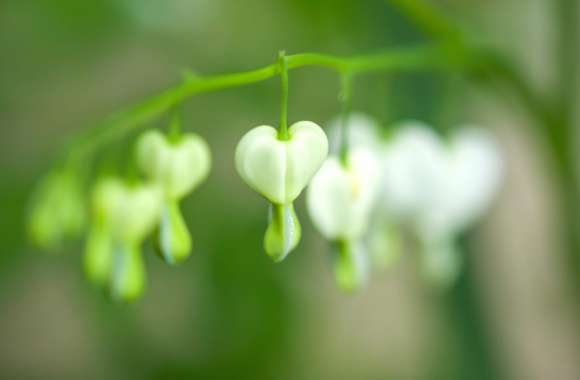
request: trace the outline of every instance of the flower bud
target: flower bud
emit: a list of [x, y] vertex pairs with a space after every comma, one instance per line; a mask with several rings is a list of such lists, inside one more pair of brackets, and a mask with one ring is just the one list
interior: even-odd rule
[[354, 291], [361, 288], [367, 283], [369, 270], [368, 256], [363, 246], [359, 242], [339, 241], [335, 244], [332, 255], [333, 259], [333, 269], [335, 281], [339, 288], [345, 291]]
[[81, 232], [85, 223], [85, 206], [80, 184], [74, 173], [69, 171], [58, 171], [49, 174], [40, 185], [33, 201], [28, 223], [28, 228], [30, 236], [35, 243], [44, 249], [54, 249], [61, 245], [66, 240], [76, 238]]
[[139, 245], [131, 242], [123, 242], [114, 248], [114, 263], [111, 281], [111, 294], [113, 299], [128, 302], [135, 300], [142, 294], [145, 286], [145, 270], [143, 262], [142, 254], [140, 250]]
[[184, 220], [177, 201], [166, 201], [162, 207], [160, 223], [155, 232], [155, 239], [156, 249], [165, 261], [170, 264], [176, 264], [181, 262], [187, 258], [190, 254], [192, 244], [191, 237]]
[[301, 227], [294, 211], [293, 203], [285, 205], [272, 204], [270, 207], [269, 220], [269, 225], [266, 231], [264, 242], [264, 247], [267, 254], [276, 262], [282, 261], [297, 245], [300, 240], [301, 232]]
[[292, 125], [289, 129], [289, 140], [279, 140], [277, 131], [271, 126], [260, 126], [253, 129], [244, 135], [237, 147], [235, 157], [237, 171], [244, 181], [253, 189], [261, 194], [273, 203], [281, 205], [289, 204], [295, 200], [321, 166], [328, 153], [328, 142], [324, 131], [315, 123], [308, 121], [301, 121]]

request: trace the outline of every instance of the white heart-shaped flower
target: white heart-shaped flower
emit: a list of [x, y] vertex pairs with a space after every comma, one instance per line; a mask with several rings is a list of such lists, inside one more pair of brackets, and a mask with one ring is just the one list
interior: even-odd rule
[[480, 128], [469, 127], [460, 129], [453, 135], [446, 152], [446, 160], [440, 175], [440, 180], [437, 187], [433, 187], [434, 201], [422, 211], [419, 222], [420, 233], [424, 235], [439, 236], [453, 234], [459, 232], [473, 223], [486, 211], [494, 198], [501, 184], [503, 173], [503, 164], [497, 143], [489, 133]]
[[211, 164], [211, 157], [209, 148], [204, 139], [193, 133], [184, 134], [175, 141], [170, 141], [170, 139], [157, 130], [152, 130], [144, 133], [140, 138], [137, 144], [137, 161], [140, 168], [150, 180], [160, 185], [168, 199], [179, 199], [191, 191], [207, 177]]
[[243, 180], [253, 189], [261, 194], [274, 204], [286, 204], [295, 200], [321, 166], [328, 153], [328, 140], [323, 130], [315, 123], [308, 121], [301, 121], [292, 125], [289, 129], [289, 140], [279, 140], [277, 130], [270, 126], [262, 126], [256, 127], [244, 135], [237, 147], [235, 155], [236, 168]]
[[366, 149], [359, 148], [350, 152], [348, 159], [348, 167], [343, 166], [337, 157], [328, 158], [312, 180], [308, 188], [307, 199], [308, 210], [314, 224], [324, 237], [330, 240], [352, 240], [361, 238], [368, 228], [379, 184], [379, 164], [374, 153]]
[[401, 123], [396, 127], [397, 131], [386, 146], [383, 157], [383, 194], [382, 203], [390, 217], [399, 221], [413, 219], [426, 207], [435, 201], [434, 189], [439, 187], [442, 180], [441, 174], [446, 164], [446, 154], [444, 145], [436, 133], [426, 125], [417, 121], [407, 121]]

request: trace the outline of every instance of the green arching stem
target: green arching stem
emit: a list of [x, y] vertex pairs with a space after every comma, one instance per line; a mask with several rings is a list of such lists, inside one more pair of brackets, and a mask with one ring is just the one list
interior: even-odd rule
[[180, 139], [182, 126], [181, 115], [181, 110], [180, 105], [176, 105], [173, 107], [169, 129], [169, 139], [172, 143], [176, 143]]
[[[260, 82], [280, 74], [280, 67], [278, 62], [264, 67], [248, 71], [204, 77], [187, 77], [180, 83], [112, 115], [101, 123], [81, 134], [72, 140], [61, 161], [78, 161], [88, 159], [104, 145], [123, 136], [128, 132], [160, 117], [177, 104], [195, 95]], [[288, 70], [310, 66], [319, 67], [333, 70], [339, 73], [347, 70], [354, 74], [373, 72], [411, 72], [425, 70], [448, 69], [469, 69], [471, 66], [468, 60], [451, 57], [438, 46], [429, 44], [367, 55], [344, 58], [324, 54], [306, 53], [286, 56]]]
[[340, 76], [341, 84], [340, 100], [342, 105], [340, 127], [340, 135], [339, 158], [341, 163], [344, 167], [348, 167], [349, 138], [349, 117], [351, 110], [352, 74], [348, 71], [343, 71]]
[[278, 139], [283, 140], [287, 140], [290, 138], [288, 130], [287, 121], [288, 105], [288, 65], [286, 56], [284, 51], [279, 52], [279, 61], [280, 89], [281, 93], [280, 100], [280, 119], [278, 135]]

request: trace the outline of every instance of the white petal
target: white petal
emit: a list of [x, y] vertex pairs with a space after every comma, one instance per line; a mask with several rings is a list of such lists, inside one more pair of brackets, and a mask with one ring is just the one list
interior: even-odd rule
[[263, 195], [273, 203], [284, 204], [291, 202], [297, 198], [324, 161], [328, 151], [328, 144], [326, 136], [320, 127], [312, 122], [304, 121], [293, 124], [289, 129], [290, 139], [283, 141], [278, 139], [276, 130], [268, 126], [262, 126], [254, 128], [243, 137], [237, 147], [235, 157], [237, 170], [242, 178], [250, 187]]

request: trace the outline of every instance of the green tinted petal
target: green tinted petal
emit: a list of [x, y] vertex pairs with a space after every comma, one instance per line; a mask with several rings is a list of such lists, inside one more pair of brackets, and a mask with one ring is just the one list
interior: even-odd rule
[[100, 226], [101, 227], [93, 227], [87, 238], [85, 249], [84, 264], [85, 273], [89, 280], [95, 284], [101, 286], [105, 286], [111, 274], [111, 270], [113, 257], [113, 248], [111, 234], [104, 227]]
[[141, 252], [137, 244], [130, 242], [121, 242], [115, 245], [113, 252], [113, 267], [111, 279], [111, 294], [114, 299], [129, 302], [138, 298], [143, 293], [145, 282], [145, 270]]
[[358, 243], [343, 241], [338, 241], [335, 246], [332, 253], [333, 261], [333, 266], [335, 281], [339, 288], [345, 291], [351, 291], [358, 290], [366, 284], [368, 276], [368, 260], [367, 253], [362, 246]]
[[272, 204], [270, 208], [270, 213], [269, 224], [264, 237], [264, 247], [266, 252], [273, 260], [277, 262], [281, 261], [296, 247], [300, 240], [301, 232], [301, 228], [297, 217], [294, 211], [293, 204], [290, 203], [285, 205], [276, 204]]
[[155, 244], [158, 252], [165, 261], [170, 264], [176, 264], [181, 262], [187, 258], [191, 252], [192, 241], [177, 201], [168, 201], [162, 208], [160, 223], [155, 234]]

